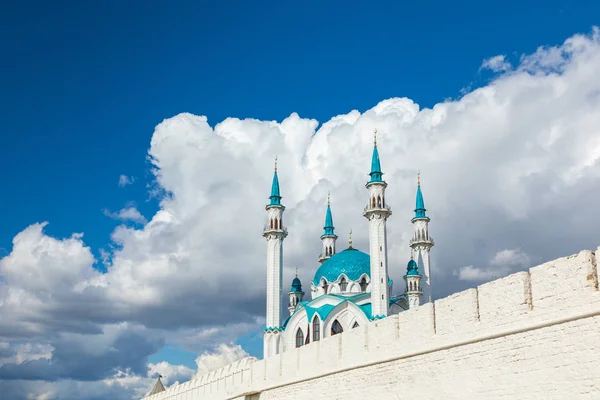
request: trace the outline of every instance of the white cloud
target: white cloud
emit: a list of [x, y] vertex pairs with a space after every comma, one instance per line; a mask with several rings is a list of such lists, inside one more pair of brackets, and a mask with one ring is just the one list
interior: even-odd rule
[[489, 262], [489, 266], [485, 268], [475, 267], [471, 265], [460, 268], [456, 274], [459, 280], [468, 281], [486, 281], [499, 278], [507, 275], [520, 269], [531, 266], [531, 261], [528, 255], [518, 248], [513, 249], [507, 249], [497, 252]]
[[[431, 254], [436, 296], [444, 296], [477, 280], [484, 280], [528, 266], [527, 260], [545, 260], [597, 246], [597, 227], [589, 222], [598, 217], [597, 205], [600, 201], [600, 135], [600, 36], [597, 29], [590, 36], [574, 35], [561, 46], [541, 48], [523, 58], [509, 73], [499, 73], [495, 80], [457, 100], [438, 103], [431, 109], [422, 109], [409, 98], [385, 99], [366, 112], [351, 111], [320, 124], [293, 114], [281, 122], [229, 118], [211, 128], [203, 116], [180, 114], [157, 125], [148, 151], [161, 197], [160, 210], [140, 227], [118, 226], [112, 234], [114, 245], [101, 256], [109, 271], [101, 275], [93, 267], [96, 260], [79, 233], [60, 240], [42, 231], [46, 223], [31, 225], [15, 236], [11, 253], [0, 260], [0, 342], [9, 343], [6, 357], [13, 357], [16, 347], [24, 343], [53, 346], [51, 370], [47, 358], [0, 365], [0, 376], [57, 381], [36, 384], [37, 393], [60, 393], [61, 398], [77, 398], [77, 389], [102, 392], [115, 370], [124, 371], [121, 381], [145, 379], [146, 359], [161, 347], [165, 338], [201, 352], [211, 348], [219, 339], [215, 332], [228, 333], [221, 341], [236, 340], [234, 327], [255, 327], [264, 312], [265, 275], [264, 268], [265, 243], [260, 231], [265, 221], [264, 207], [271, 185], [273, 156], [279, 155], [279, 174], [289, 235], [285, 245], [284, 286], [290, 285], [296, 265], [305, 286], [316, 271], [328, 189], [332, 191], [332, 208], [341, 250], [346, 246], [346, 233], [352, 227], [355, 248], [367, 250], [367, 228], [361, 212], [366, 201], [365, 183], [370, 164], [373, 128], [377, 126], [379, 150], [388, 186], [387, 199], [395, 211], [389, 221], [390, 276], [399, 283], [407, 261], [417, 170], [421, 170], [422, 186], [436, 244]], [[199, 359], [204, 371], [243, 354], [243, 350], [225, 350]], [[210, 346], [192, 345], [193, 330], [209, 338]], [[68, 385], [61, 377], [81, 373]], [[459, 265], [469, 265], [455, 275], [451, 274]], [[129, 351], [110, 352], [111, 347]], [[27, 398], [25, 391], [14, 398]]]
[[224, 366], [228, 365], [245, 357], [248, 357], [248, 353], [240, 346], [232, 343], [228, 344], [223, 343], [216, 348], [213, 352], [206, 352], [196, 358], [197, 370], [197, 376], [199, 377]]
[[488, 58], [483, 61], [480, 69], [489, 69], [495, 72], [502, 72], [509, 71], [513, 66], [505, 59], [505, 55], [498, 55], [493, 57]]
[[522, 268], [525, 267], [530, 266], [530, 257], [519, 248], [514, 249], [506, 249], [498, 252], [490, 262], [491, 265], [496, 266], [518, 267]]
[[134, 207], [126, 207], [115, 213], [111, 212], [107, 209], [103, 210], [104, 215], [117, 220], [124, 221], [131, 221], [139, 224], [143, 224], [147, 222], [146, 218]]
[[131, 176], [123, 175], [121, 175], [120, 174], [118, 183], [119, 187], [125, 187], [125, 186], [133, 184], [135, 180], [135, 177]]

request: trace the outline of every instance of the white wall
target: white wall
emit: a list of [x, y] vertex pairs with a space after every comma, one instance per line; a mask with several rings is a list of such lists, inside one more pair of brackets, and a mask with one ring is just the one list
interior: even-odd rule
[[157, 400], [226, 399], [281, 400], [302, 398], [321, 399], [473, 399], [478, 400], [511, 399], [600, 399], [600, 297], [596, 255], [590, 251], [583, 251], [576, 255], [559, 259], [512, 275], [387, 318], [263, 360], [245, 359], [198, 379], [169, 389], [148, 399]]

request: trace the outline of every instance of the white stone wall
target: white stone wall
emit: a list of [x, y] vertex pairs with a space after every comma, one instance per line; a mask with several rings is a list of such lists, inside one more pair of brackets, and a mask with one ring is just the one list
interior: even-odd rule
[[360, 399], [531, 400], [600, 399], [600, 293], [598, 289], [598, 261], [594, 252], [583, 251], [576, 255], [559, 259], [439, 300], [322, 340], [260, 361], [246, 359], [148, 398], [154, 400], [230, 399], [281, 400], [304, 398], [319, 399]]

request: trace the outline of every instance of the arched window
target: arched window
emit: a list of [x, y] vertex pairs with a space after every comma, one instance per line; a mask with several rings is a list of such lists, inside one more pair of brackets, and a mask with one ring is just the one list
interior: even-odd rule
[[365, 292], [367, 288], [367, 283], [365, 277], [363, 277], [360, 282], [359, 285], [360, 283], [361, 292]]
[[315, 315], [312, 326], [313, 330], [313, 342], [318, 341], [319, 341], [320, 337], [320, 325], [319, 318]]
[[372, 207], [375, 207], [376, 204], [376, 200], [374, 196], [372, 199]]
[[386, 197], [382, 196], [382, 206], [385, 207], [385, 198]]
[[329, 246], [329, 254], [332, 255], [333, 253], [333, 251], [332, 246]]
[[352, 329], [359, 327], [359, 326], [358, 322], [355, 321], [352, 327]]
[[322, 280], [322, 285], [321, 285], [323, 289], [324, 294], [327, 294], [327, 282], [324, 280]]
[[331, 332], [331, 334], [332, 336], [343, 332], [343, 329], [341, 325], [338, 321], [339, 320], [335, 320], [332, 325]]
[[302, 328], [298, 328], [296, 335], [296, 346], [297, 348], [302, 346], [304, 343], [304, 335], [301, 329]]
[[379, 195], [377, 198], [377, 207], [379, 207], [380, 209], [381, 205], [381, 198]]
[[270, 227], [272, 230], [274, 226], [273, 222], [273, 219], [270, 219]]
[[343, 276], [342, 278], [339, 285], [340, 287], [340, 291], [342, 292], [346, 292], [347, 288], [347, 284], [348, 284], [345, 278]]
[[277, 229], [278, 229], [278, 221], [279, 220], [275, 219], [274, 228]]

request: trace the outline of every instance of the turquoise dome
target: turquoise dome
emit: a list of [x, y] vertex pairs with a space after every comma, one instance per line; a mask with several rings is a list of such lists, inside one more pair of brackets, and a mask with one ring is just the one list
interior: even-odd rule
[[411, 275], [419, 276], [418, 267], [417, 263], [412, 259], [408, 262], [407, 269], [407, 275], [413, 276]]
[[363, 274], [370, 276], [370, 255], [353, 248], [349, 248], [341, 252], [335, 254], [321, 265], [316, 272], [312, 283], [317, 286], [324, 277], [328, 282], [333, 282], [337, 280], [342, 273], [351, 281], [358, 281]]
[[291, 287], [290, 292], [302, 292], [302, 289], [301, 282], [298, 277], [295, 277], [292, 282], [292, 286]]

